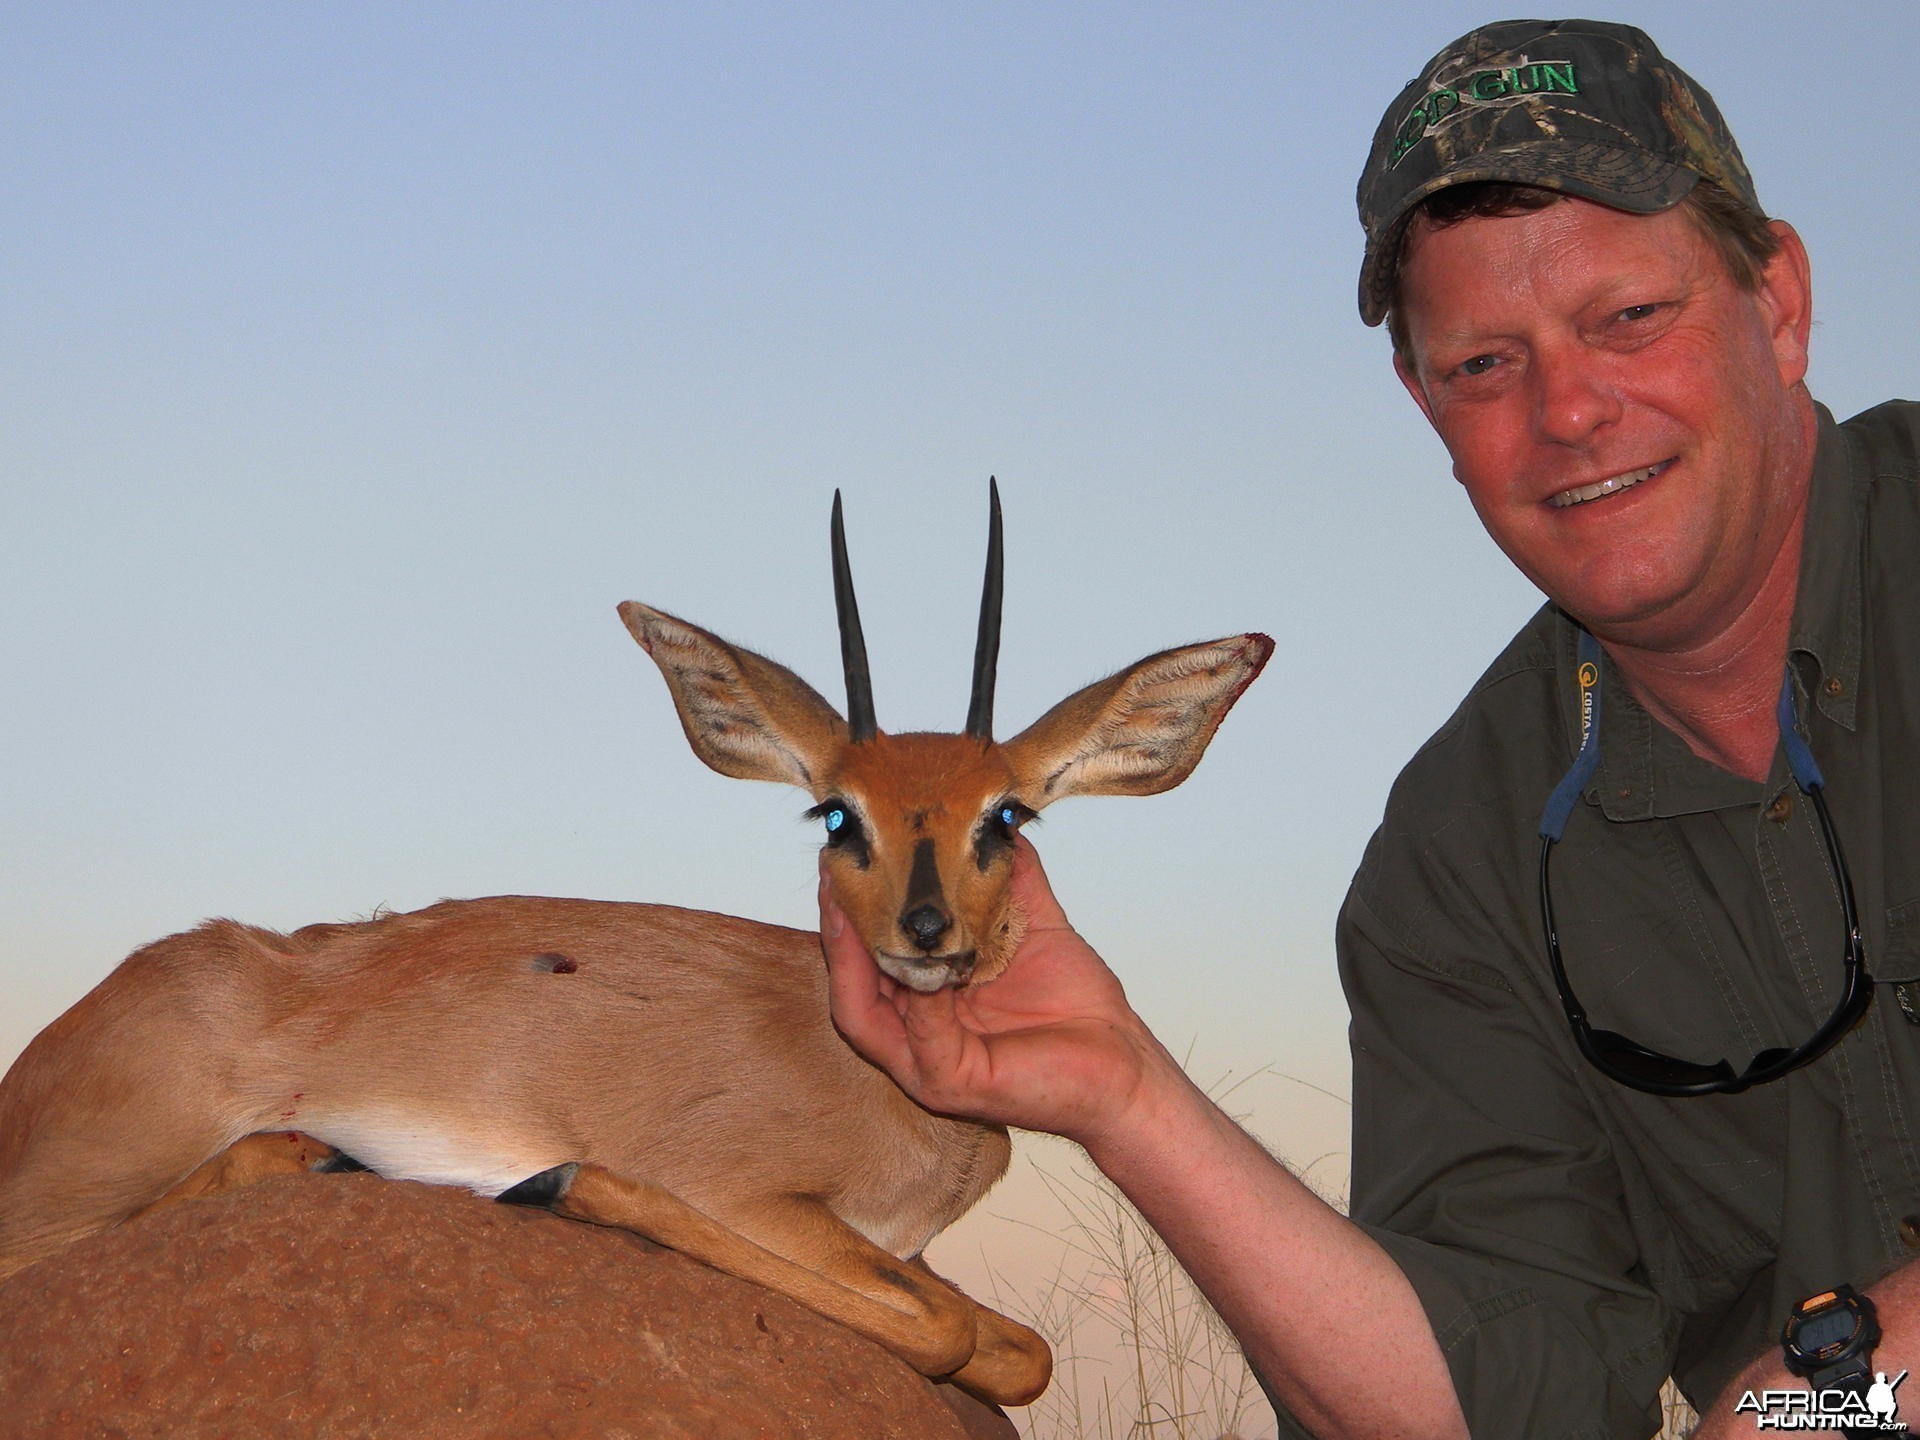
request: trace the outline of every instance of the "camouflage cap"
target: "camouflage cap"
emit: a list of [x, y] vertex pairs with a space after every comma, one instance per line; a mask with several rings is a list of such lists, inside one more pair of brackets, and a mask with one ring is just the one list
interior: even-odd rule
[[1365, 324], [1380, 324], [1391, 302], [1398, 237], [1415, 205], [1437, 191], [1462, 182], [1501, 181], [1557, 190], [1629, 212], [1653, 214], [1682, 200], [1699, 178], [1709, 178], [1762, 214], [1745, 163], [1712, 98], [1637, 29], [1608, 22], [1507, 20], [1477, 29], [1440, 52], [1391, 104], [1380, 125], [1356, 190], [1366, 240], [1358, 299]]

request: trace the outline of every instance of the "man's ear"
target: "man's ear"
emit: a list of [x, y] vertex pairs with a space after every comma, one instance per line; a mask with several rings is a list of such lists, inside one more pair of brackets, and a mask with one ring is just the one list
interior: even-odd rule
[[1264, 634], [1246, 634], [1157, 653], [1068, 697], [1001, 748], [1014, 770], [1019, 798], [1036, 809], [1065, 796], [1079, 794], [1154, 794], [1177, 786], [1197, 765], [1224, 716], [1271, 656], [1274, 642]]
[[731, 777], [785, 782], [811, 792], [845, 742], [846, 724], [828, 702], [786, 667], [726, 642], [697, 627], [638, 602], [628, 601], [617, 607], [626, 627], [662, 670], [693, 752], [714, 770]]
[[1807, 371], [1812, 309], [1810, 263], [1805, 247], [1794, 228], [1785, 221], [1773, 220], [1767, 224], [1780, 246], [1761, 271], [1759, 291], [1768, 315], [1772, 343], [1783, 387], [1791, 389], [1803, 381]]

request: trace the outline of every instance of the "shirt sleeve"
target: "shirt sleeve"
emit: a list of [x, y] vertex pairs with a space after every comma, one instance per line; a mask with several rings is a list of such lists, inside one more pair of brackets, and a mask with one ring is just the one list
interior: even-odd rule
[[[1475, 947], [1503, 942], [1460, 927], [1461, 906], [1420, 905], [1417, 925], [1393, 922], [1358, 880], [1339, 923], [1340, 962], [1352, 1013], [1354, 1088], [1352, 1215], [1401, 1266], [1420, 1298], [1448, 1361], [1472, 1433], [1477, 1436], [1645, 1437], [1659, 1430], [1658, 1391], [1672, 1363], [1681, 1319], [1648, 1288], [1613, 1146], [1568, 1066], [1568, 1047], [1548, 1044], [1543, 1027], [1554, 1018], [1476, 956]], [[1383, 1357], [1355, 1356], [1357, 1382]], [[1370, 1371], [1387, 1384], [1392, 1366]]]

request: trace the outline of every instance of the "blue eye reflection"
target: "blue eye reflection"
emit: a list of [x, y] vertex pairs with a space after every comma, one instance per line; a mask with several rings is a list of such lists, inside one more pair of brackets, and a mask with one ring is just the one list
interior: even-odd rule
[[823, 817], [826, 830], [830, 834], [837, 832], [845, 825], [848, 817], [844, 809], [836, 806], [826, 811]]
[[1010, 828], [1016, 824], [1016, 813], [1013, 807], [1007, 806], [1001, 809], [999, 819]]

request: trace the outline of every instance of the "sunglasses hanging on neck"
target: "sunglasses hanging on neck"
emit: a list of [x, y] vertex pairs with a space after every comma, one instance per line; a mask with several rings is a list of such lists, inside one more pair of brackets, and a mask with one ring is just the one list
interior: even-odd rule
[[1589, 1063], [1614, 1082], [1654, 1095], [1681, 1097], [1738, 1092], [1775, 1080], [1821, 1057], [1858, 1022], [1872, 1002], [1872, 980], [1866, 966], [1851, 877], [1824, 798], [1825, 779], [1798, 728], [1791, 669], [1784, 678], [1776, 715], [1792, 779], [1813, 804], [1841, 902], [1845, 928], [1844, 979], [1839, 1002], [1827, 1020], [1800, 1046], [1763, 1049], [1739, 1072], [1725, 1058], [1709, 1064], [1669, 1056], [1612, 1031], [1592, 1026], [1568, 979], [1557, 931], [1549, 881], [1550, 857], [1599, 762], [1602, 652], [1597, 640], [1582, 630], [1577, 665], [1583, 740], [1573, 765], [1549, 797], [1540, 822], [1539, 901], [1548, 957], [1559, 997], [1577, 1045]]

